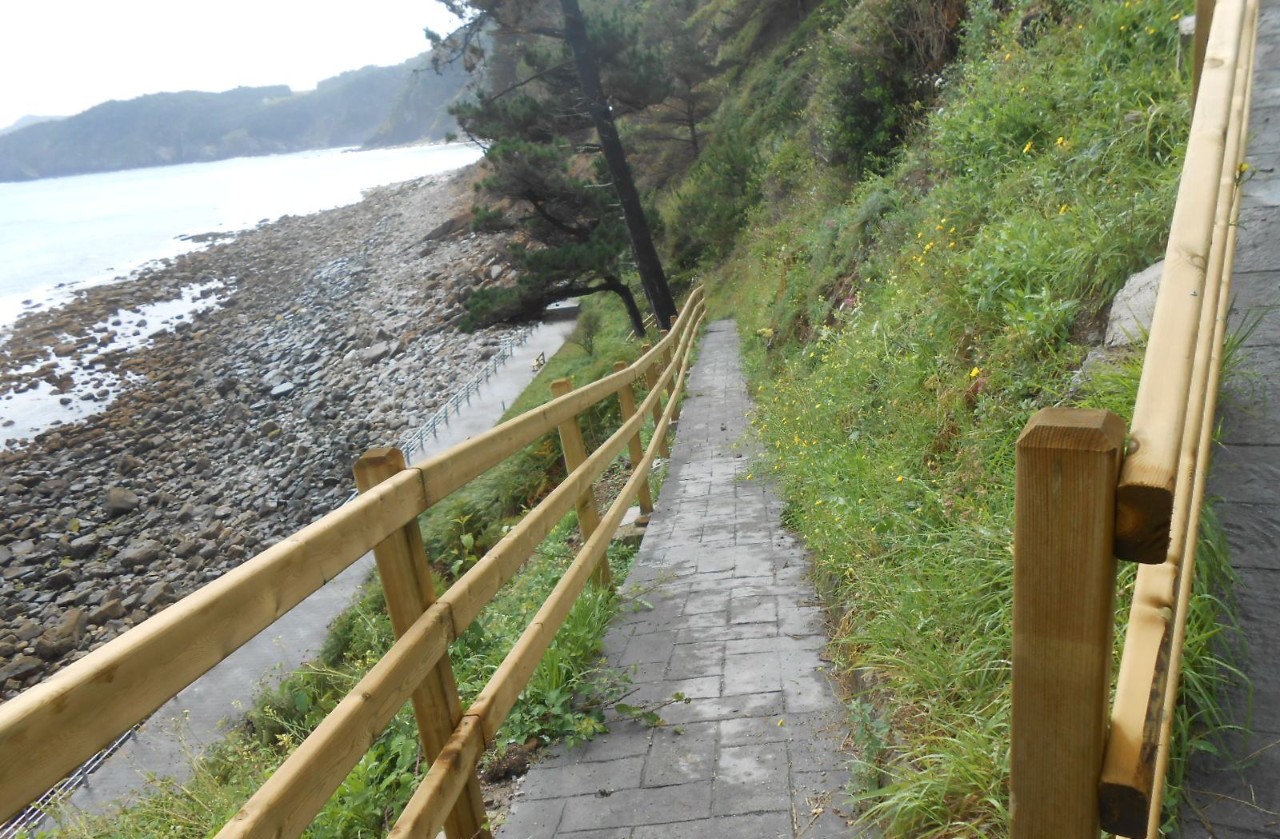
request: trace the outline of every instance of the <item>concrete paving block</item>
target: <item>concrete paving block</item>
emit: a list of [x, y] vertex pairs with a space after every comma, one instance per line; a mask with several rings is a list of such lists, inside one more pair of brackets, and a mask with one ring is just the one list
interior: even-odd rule
[[726, 655], [724, 659], [724, 675], [723, 679], [724, 695], [728, 696], [747, 693], [774, 691], [782, 690], [782, 666], [777, 652], [754, 652], [738, 655]]
[[708, 781], [663, 787], [655, 787], [621, 791], [608, 796], [587, 796], [565, 800], [561, 828], [565, 831], [621, 827], [690, 820], [708, 817], [711, 813], [712, 784]]
[[677, 631], [668, 630], [660, 632], [654, 632], [641, 635], [636, 635], [630, 638], [619, 662], [623, 666], [639, 663], [656, 662], [666, 662], [669, 658], [676, 640]]
[[[642, 756], [647, 753], [652, 729], [644, 724], [631, 719], [613, 719], [608, 722], [608, 733], [596, 737], [576, 747], [574, 751], [582, 762], [605, 762], [627, 757]], [[541, 771], [540, 765], [535, 765], [536, 771]]]
[[542, 767], [539, 772], [529, 774], [521, 788], [523, 797], [530, 800], [562, 797], [566, 791], [574, 791], [580, 794], [595, 793], [601, 790], [612, 792], [622, 789], [639, 788], [645, 761], [644, 756], [633, 756], [600, 762], [575, 762], [564, 765]]
[[712, 780], [715, 774], [715, 758], [718, 746], [718, 723], [711, 722], [659, 728], [654, 731], [651, 747], [646, 760], [643, 775], [643, 786], [665, 786]]
[[1276, 836], [1280, 830], [1280, 787], [1268, 780], [1280, 777], [1280, 735], [1253, 735], [1233, 751], [1233, 757], [1246, 758], [1242, 763], [1213, 761], [1207, 766], [1202, 763], [1195, 767], [1188, 793], [1196, 814], [1187, 821], [1188, 825], [1209, 823], [1216, 837], [1257, 835]]
[[791, 738], [784, 715], [723, 720], [719, 722], [720, 742], [722, 746], [735, 746], [758, 745], [769, 743], [783, 743]]
[[789, 814], [781, 813], [761, 813], [641, 827], [634, 828], [633, 839], [710, 839], [724, 837], [747, 839], [790, 839], [793, 835]]
[[690, 644], [680, 644], [675, 647], [666, 667], [665, 678], [674, 681], [712, 675], [720, 676], [724, 669], [724, 642], [709, 641]]
[[706, 549], [697, 562], [698, 573], [712, 573], [722, 571], [732, 573], [737, 559], [733, 546], [729, 545], [726, 549]]
[[566, 832], [560, 832], [556, 835], [564, 839], [630, 839], [634, 833], [630, 827], [624, 828], [608, 828], [604, 829]]
[[748, 624], [731, 624], [719, 627], [702, 627], [695, 629], [686, 629], [678, 630], [678, 643], [682, 644], [704, 641], [729, 641], [777, 637], [778, 633], [777, 623], [750, 623]]
[[740, 597], [735, 595], [730, 601], [730, 624], [745, 624], [764, 623], [776, 625], [778, 618], [778, 605], [775, 597], [755, 595]]
[[527, 800], [517, 797], [513, 802], [509, 817], [501, 829], [501, 835], [505, 837], [520, 837], [520, 839], [550, 839], [556, 836], [565, 807], [565, 799]]
[[856, 816], [857, 808], [849, 799], [846, 789], [848, 778], [840, 773], [815, 772], [793, 772], [793, 806], [798, 826], [797, 835], [810, 839], [851, 839], [855, 837], [878, 837], [882, 833], [865, 826], [858, 826]]
[[649, 662], [645, 663], [635, 664], [620, 669], [632, 685], [641, 685], [664, 681], [667, 667], [665, 662]]
[[779, 692], [746, 694], [726, 697], [698, 699], [686, 704], [674, 705], [662, 710], [662, 717], [670, 724], [683, 724], [692, 722], [737, 719], [750, 717], [781, 716], [784, 708], [783, 693]]
[[[678, 695], [693, 700], [713, 699], [722, 696], [721, 675], [717, 673], [709, 676], [675, 681], [665, 681], [639, 686], [623, 700], [627, 704], [648, 708], [675, 700]], [[667, 714], [667, 708], [656, 709], [665, 718]]]
[[791, 675], [783, 682], [784, 706], [787, 713], [792, 714], [816, 711], [828, 706], [833, 700], [833, 689], [824, 674], [814, 672], [812, 673]]
[[1221, 503], [1217, 507], [1219, 518], [1227, 534], [1232, 566], [1239, 571], [1250, 569], [1280, 570], [1280, 505], [1274, 501], [1264, 504]]
[[727, 612], [729, 601], [729, 593], [727, 589], [718, 591], [699, 591], [691, 593], [684, 603], [683, 615], [692, 615], [713, 612]]
[[717, 761], [713, 811], [716, 815], [733, 815], [774, 811], [790, 815], [791, 799], [788, 786], [777, 784], [773, 779], [788, 775], [787, 751], [775, 744], [721, 747]]

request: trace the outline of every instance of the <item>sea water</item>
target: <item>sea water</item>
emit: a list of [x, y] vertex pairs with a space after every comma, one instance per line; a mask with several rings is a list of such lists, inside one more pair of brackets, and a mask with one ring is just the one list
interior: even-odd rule
[[180, 237], [243, 230], [287, 214], [305, 214], [355, 203], [367, 189], [454, 169], [475, 161], [481, 154], [474, 146], [456, 144], [363, 151], [338, 149], [160, 167], [14, 183], [0, 183], [0, 329], [11, 324], [24, 310], [54, 306], [76, 289], [125, 277], [143, 264], [201, 247], [201, 243]]
[[[311, 213], [356, 202], [370, 188], [449, 171], [475, 161], [481, 154], [476, 147], [456, 144], [367, 151], [327, 150], [13, 183], [0, 183], [0, 338], [21, 312], [57, 306], [76, 290], [126, 277], [143, 264], [202, 247], [203, 234], [230, 234], [282, 216]], [[80, 376], [74, 388], [66, 393], [34, 377], [37, 370], [52, 361], [62, 373], [76, 368], [76, 358], [58, 358], [50, 348], [16, 375], [32, 374], [24, 389], [0, 392], [0, 448], [9, 448], [53, 426], [79, 421], [110, 406], [124, 383], [116, 374], [98, 371], [92, 378]], [[178, 298], [109, 314], [117, 342], [97, 350], [135, 349], [182, 320], [221, 303], [216, 288], [192, 286]]]

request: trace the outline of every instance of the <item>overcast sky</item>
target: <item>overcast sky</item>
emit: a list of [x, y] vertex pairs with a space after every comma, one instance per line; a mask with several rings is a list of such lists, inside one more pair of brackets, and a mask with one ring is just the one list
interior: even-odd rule
[[312, 89], [319, 80], [365, 65], [394, 65], [428, 49], [423, 27], [445, 32], [452, 20], [434, 0], [347, 0], [341, 3], [292, 0], [215, 0], [197, 3], [151, 0], [0, 0], [0, 129], [27, 115], [72, 115], [109, 99], [128, 99], [149, 93], [185, 90], [220, 91], [240, 86], [287, 84], [295, 90]]

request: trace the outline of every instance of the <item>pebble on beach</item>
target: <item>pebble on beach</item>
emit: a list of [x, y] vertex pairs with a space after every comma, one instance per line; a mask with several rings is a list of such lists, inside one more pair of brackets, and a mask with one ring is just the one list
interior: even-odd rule
[[[502, 340], [504, 329], [462, 334], [455, 326], [465, 294], [477, 286], [511, 282], [502, 238], [471, 233], [456, 221], [467, 213], [471, 171], [374, 190], [359, 204], [305, 217], [286, 217], [117, 283], [81, 291], [67, 306], [31, 310], [20, 319], [0, 350], [0, 399], [50, 378], [68, 407], [108, 407], [0, 450], [0, 698], [11, 697], [340, 505], [354, 487], [350, 466], [369, 447], [391, 444], [427, 418]], [[148, 328], [134, 349], [102, 349], [116, 314], [175, 298], [191, 287], [210, 288], [219, 305]]]

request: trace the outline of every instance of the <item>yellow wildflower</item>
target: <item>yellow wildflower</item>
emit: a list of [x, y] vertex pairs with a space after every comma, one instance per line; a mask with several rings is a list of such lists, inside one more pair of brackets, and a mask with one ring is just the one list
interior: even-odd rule
[[977, 378], [982, 372], [981, 368], [977, 366], [972, 368], [969, 374], [970, 378]]

